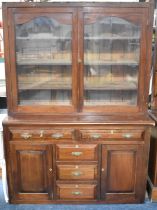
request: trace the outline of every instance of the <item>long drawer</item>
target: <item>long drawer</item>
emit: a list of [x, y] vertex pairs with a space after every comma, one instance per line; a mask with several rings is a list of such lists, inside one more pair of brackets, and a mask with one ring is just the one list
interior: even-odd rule
[[44, 129], [40, 128], [38, 129], [10, 129], [11, 136], [11, 140], [52, 140], [64, 140], [73, 139], [74, 137], [74, 133], [72, 129]]
[[122, 129], [115, 129], [111, 130], [105, 129], [107, 130], [80, 130], [82, 139], [91, 140], [98, 140], [117, 139], [126, 139], [130, 140], [139, 139], [143, 139], [143, 137], [144, 131], [139, 129], [140, 130]]
[[76, 165], [78, 164], [72, 165], [67, 165], [59, 164], [61, 165], [57, 165], [57, 179], [60, 180], [93, 180], [97, 178], [97, 164], [85, 165]]
[[72, 161], [89, 160], [97, 160], [97, 145], [93, 144], [76, 144], [78, 145], [70, 144], [60, 144], [56, 145], [56, 159], [59, 160], [65, 161], [68, 160]]
[[57, 195], [58, 199], [64, 199], [79, 200], [77, 199], [84, 200], [89, 200], [96, 199], [96, 185], [94, 184], [63, 184], [58, 184], [57, 187]]

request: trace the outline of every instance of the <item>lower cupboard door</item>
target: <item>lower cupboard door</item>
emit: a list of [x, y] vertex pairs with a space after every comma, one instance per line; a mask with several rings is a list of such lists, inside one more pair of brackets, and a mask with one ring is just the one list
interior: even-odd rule
[[16, 143], [18, 144], [12, 144], [10, 145], [11, 157], [11, 161], [10, 159], [12, 171], [13, 189], [13, 194], [12, 199], [15, 200], [24, 200], [29, 201], [40, 200], [45, 200], [52, 199], [53, 197], [53, 191], [52, 193], [53, 185], [53, 178], [52, 173], [53, 175], [52, 166], [52, 146], [48, 145], [37, 144], [35, 145], [28, 144], [28, 145], [24, 144], [20, 144]]
[[145, 156], [144, 151], [142, 145], [102, 145], [102, 157], [101, 180], [101, 199], [108, 203], [126, 203], [143, 202], [145, 197], [146, 175]]

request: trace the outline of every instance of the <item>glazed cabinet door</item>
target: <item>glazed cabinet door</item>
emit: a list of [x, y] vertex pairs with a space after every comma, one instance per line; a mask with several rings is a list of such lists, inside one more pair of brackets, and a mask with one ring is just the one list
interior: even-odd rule
[[83, 37], [80, 47], [80, 55], [82, 62], [82, 82], [81, 86], [82, 102], [81, 106], [85, 112], [91, 111], [94, 112], [100, 112], [113, 110], [124, 111], [124, 110], [131, 111], [136, 111], [144, 105], [142, 105], [144, 98], [140, 97], [139, 91], [143, 90], [144, 86], [141, 79], [143, 76], [146, 62], [145, 61], [146, 51], [145, 46], [146, 32], [145, 21], [142, 14], [144, 10], [138, 10], [139, 14], [135, 14], [132, 8], [120, 9], [119, 13], [117, 9], [111, 8], [93, 8], [88, 9], [84, 8], [83, 12], [80, 15], [80, 20], [82, 17], [83, 30], [80, 25], [80, 33]]
[[31, 145], [31, 144], [12, 143], [10, 146], [11, 156], [11, 161], [10, 159], [12, 169], [13, 185], [13, 195], [12, 199], [19, 200], [31, 201], [40, 200], [49, 200], [53, 199], [53, 171], [52, 160], [53, 150], [52, 146], [48, 145], [36, 144]]
[[[124, 203], [139, 202], [143, 201], [145, 196], [146, 177], [144, 178], [142, 175], [142, 171], [144, 175], [144, 167], [142, 158], [143, 148], [141, 145], [102, 145], [102, 157], [101, 180], [101, 199], [107, 202]], [[144, 179], [145, 183], [143, 184]]]
[[76, 50], [77, 48], [77, 39], [76, 10], [73, 8], [64, 8], [53, 7], [49, 8], [14, 8], [10, 9], [8, 22], [9, 26], [9, 42], [11, 47], [10, 49], [11, 59], [10, 63], [11, 67], [11, 73], [10, 78], [12, 81], [12, 91], [14, 92], [12, 100], [11, 105], [14, 111], [23, 112], [49, 112], [47, 111], [56, 112], [72, 112], [76, 109], [77, 97], [77, 79], [76, 74], [77, 56]]

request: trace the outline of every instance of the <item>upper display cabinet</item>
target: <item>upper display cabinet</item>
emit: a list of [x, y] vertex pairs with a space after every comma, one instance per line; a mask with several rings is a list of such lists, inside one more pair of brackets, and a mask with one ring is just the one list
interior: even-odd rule
[[121, 4], [115, 3], [48, 3], [44, 4], [40, 3], [20, 3], [14, 4], [10, 3], [8, 4], [3, 4], [4, 32], [5, 36], [5, 49], [8, 105], [9, 113], [13, 115], [24, 114], [43, 114], [84, 113], [82, 114], [94, 113], [119, 112], [142, 112], [146, 110], [147, 106], [149, 78], [151, 46], [150, 42], [151, 28], [149, 22], [149, 3], [125, 3]]

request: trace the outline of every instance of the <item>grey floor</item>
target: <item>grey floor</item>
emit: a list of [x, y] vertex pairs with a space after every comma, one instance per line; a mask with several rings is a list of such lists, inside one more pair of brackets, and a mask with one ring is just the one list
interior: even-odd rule
[[157, 203], [152, 203], [147, 199], [144, 204], [134, 204], [124, 205], [126, 204], [120, 205], [99, 205], [101, 204], [95, 205], [25, 205], [17, 205], [7, 204], [5, 203], [3, 194], [2, 189], [2, 183], [0, 179], [0, 210], [157, 210]]

